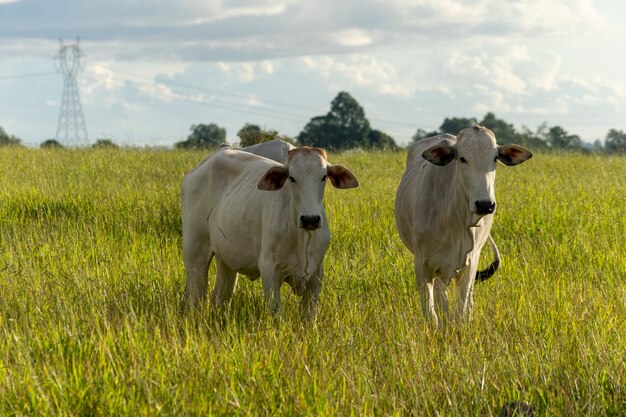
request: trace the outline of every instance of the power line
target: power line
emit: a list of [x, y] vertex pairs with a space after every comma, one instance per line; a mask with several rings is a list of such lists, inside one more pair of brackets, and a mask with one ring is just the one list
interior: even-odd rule
[[319, 110], [294, 104], [268, 100], [259, 100], [253, 96], [209, 88], [192, 84], [169, 80], [158, 80], [156, 81], [151, 77], [127, 71], [114, 68], [111, 68], [111, 70], [121, 73], [149, 80], [155, 82], [167, 85], [175, 85], [195, 90], [208, 92], [225, 96], [229, 96], [234, 98], [257, 101], [262, 104], [289, 108], [290, 109], [298, 109], [310, 112], [315, 112]]
[[[286, 107], [290, 109], [298, 109], [314, 113], [319, 111], [318, 109], [282, 102], [267, 100], [260, 100], [252, 96], [224, 91], [223, 90], [213, 89], [192, 84], [179, 82], [170, 80], [160, 80], [156, 81], [151, 77], [115, 68], [110, 68], [111, 70], [136, 77], [146, 79], [158, 83], [166, 85], [176, 85], [200, 91], [204, 91], [226, 96], [248, 100], [254, 100], [265, 105], [273, 105], [282, 107]], [[374, 118], [369, 119], [378, 123], [385, 123], [400, 126], [414, 128], [416, 124], [397, 120]]]
[[[179, 97], [176, 99], [214, 108], [229, 110], [268, 117], [272, 117], [278, 119], [304, 123], [313, 116], [309, 113], [315, 113], [320, 111], [312, 108], [280, 102], [265, 100], [260, 100], [252, 96], [203, 87], [197, 85], [169, 80], [156, 80], [152, 77], [147, 76], [115, 68], [109, 68], [118, 73], [124, 74], [151, 81], [149, 83], [145, 83], [134, 80], [131, 81], [139, 85], [150, 86], [161, 84], [161, 85], [176, 86], [198, 91], [208, 92], [237, 100], [235, 103], [216, 98], [212, 98], [210, 102], [203, 100], [194, 100], [190, 98], [185, 98]], [[412, 123], [396, 120], [376, 118], [367, 118], [376, 124], [390, 125], [393, 126], [390, 130], [401, 135], [407, 135], [406, 131], [401, 132], [397, 129], [415, 128], [415, 123]], [[298, 109], [310, 112], [307, 114], [301, 114], [270, 108], [271, 106], [284, 107], [291, 109]], [[238, 101], [241, 100], [253, 100], [266, 107], [254, 106]], [[179, 94], [184, 94], [181, 90], [175, 89], [171, 90]], [[246, 106], [247, 110], [241, 108]]]
[[[274, 118], [282, 120], [287, 120], [297, 122], [302, 122], [308, 116], [277, 110], [253, 106], [243, 103], [233, 103], [219, 99], [214, 98], [209, 101], [206, 99], [195, 99], [178, 90], [170, 90], [178, 95], [173, 97], [176, 101], [183, 101], [188, 103], [226, 110]], [[131, 85], [126, 84], [121, 87], [130, 91], [146, 94], [146, 92], [134, 86], [135, 85], [150, 87], [154, 86], [154, 84], [138, 82], [133, 80]], [[86, 79], [97, 82], [98, 80], [92, 77], [87, 76]], [[161, 96], [162, 99], [170, 97]]]
[[13, 79], [30, 78], [48, 76], [55, 75], [58, 73], [54, 72], [43, 72], [41, 73], [20, 74], [6, 75], [0, 75], [0, 79]]
[[[301, 123], [305, 124], [307, 120], [311, 118], [311, 113], [318, 113], [318, 109], [283, 102], [267, 100], [260, 100], [253, 96], [225, 91], [172, 80], [155, 79], [151, 77], [117, 68], [109, 68], [117, 73], [124, 74], [137, 78], [144, 79], [151, 82], [143, 82], [135, 80], [129, 80], [134, 84], [146, 87], [152, 87], [159, 84], [215, 94], [224, 98], [207, 98], [195, 99], [179, 88], [170, 90], [177, 94], [176, 100], [218, 109], [232, 111], [283, 120]], [[368, 119], [378, 125], [385, 125], [390, 126], [385, 130], [402, 135], [408, 134], [399, 130], [410, 128], [415, 128], [415, 124], [403, 121], [368, 117]], [[57, 74], [53, 72], [43, 72], [41, 73], [17, 74], [0, 76], [0, 80], [50, 76]], [[134, 88], [128, 85], [123, 85], [122, 88], [141, 93], [146, 93], [138, 88]], [[307, 114], [286, 111], [281, 108], [305, 111]], [[97, 82], [96, 78], [88, 76], [82, 78]], [[250, 105], [247, 101], [255, 101], [259, 106]], [[84, 136], [86, 137], [86, 127]], [[235, 101], [227, 101], [231, 99]]]

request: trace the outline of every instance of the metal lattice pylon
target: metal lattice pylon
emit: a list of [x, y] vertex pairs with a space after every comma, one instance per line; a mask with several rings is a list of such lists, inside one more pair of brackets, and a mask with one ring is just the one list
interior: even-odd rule
[[84, 55], [79, 46], [79, 40], [77, 37], [76, 44], [64, 45], [61, 38], [59, 52], [53, 58], [58, 61], [57, 67], [57, 71], [61, 73], [63, 77], [63, 91], [57, 126], [56, 137], [58, 141], [70, 146], [88, 146], [88, 138], [85, 120], [83, 114], [77, 81], [77, 76], [83, 67], [80, 60]]

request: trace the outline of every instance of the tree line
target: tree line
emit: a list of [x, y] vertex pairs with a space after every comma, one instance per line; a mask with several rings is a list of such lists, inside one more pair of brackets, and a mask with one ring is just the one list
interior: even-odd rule
[[[340, 92], [332, 101], [328, 113], [311, 118], [296, 138], [280, 135], [277, 131], [263, 129], [258, 125], [246, 123], [237, 133], [240, 146], [247, 146], [275, 139], [281, 139], [296, 145], [316, 146], [332, 150], [343, 150], [355, 148], [399, 150], [394, 137], [372, 127], [362, 106], [348, 92]], [[592, 144], [584, 143], [579, 136], [568, 132], [560, 126], [550, 126], [545, 122], [534, 130], [524, 126], [518, 131], [513, 125], [499, 118], [492, 112], [488, 112], [482, 119], [459, 117], [446, 117], [437, 130], [427, 131], [419, 127], [412, 137], [413, 141], [445, 133], [456, 134], [462, 129], [477, 124], [487, 127], [493, 131], [499, 144], [517, 143], [535, 150], [547, 149], [591, 152], [626, 153], [626, 132], [611, 128], [606, 135], [604, 144], [598, 139]], [[186, 139], [175, 144], [174, 148], [191, 149], [208, 149], [217, 147], [226, 141], [226, 129], [214, 123], [204, 124], [193, 124]], [[0, 146], [20, 145], [21, 140], [13, 135], [9, 135], [0, 126]], [[118, 147], [109, 139], [99, 139], [92, 147]], [[42, 148], [63, 147], [60, 143], [53, 138], [40, 143]]]
[[[296, 138], [283, 137], [273, 130], [265, 130], [254, 124], [245, 124], [237, 134], [240, 140], [239, 146], [247, 146], [273, 139], [282, 139], [295, 144], [320, 147], [335, 150], [344, 150], [353, 148], [374, 149], [399, 149], [394, 139], [389, 135], [379, 130], [372, 128], [361, 105], [348, 92], [341, 92], [333, 99], [328, 114], [312, 117]], [[535, 150], [549, 149], [573, 151], [619, 153], [626, 153], [626, 132], [611, 128], [606, 135], [604, 145], [598, 139], [592, 144], [585, 144], [578, 135], [570, 133], [560, 126], [550, 126], [544, 122], [534, 131], [525, 126], [519, 131], [510, 123], [496, 117], [495, 113], [489, 112], [482, 119], [459, 117], [446, 118], [437, 130], [428, 131], [418, 128], [412, 138], [413, 142], [428, 137], [446, 133], [457, 134], [461, 129], [477, 124], [487, 127], [493, 131], [499, 144], [517, 143]], [[213, 148], [226, 141], [226, 131], [215, 124], [200, 124], [191, 126], [191, 132], [186, 141], [176, 143], [176, 148]]]

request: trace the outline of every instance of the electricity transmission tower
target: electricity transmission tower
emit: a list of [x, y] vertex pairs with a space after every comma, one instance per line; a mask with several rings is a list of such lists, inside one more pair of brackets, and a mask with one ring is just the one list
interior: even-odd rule
[[57, 126], [56, 137], [58, 141], [70, 146], [88, 146], [88, 140], [87, 131], [82, 109], [77, 81], [77, 75], [83, 68], [84, 64], [81, 64], [81, 58], [85, 56], [79, 46], [79, 39], [78, 37], [75, 44], [64, 45], [62, 39], [60, 39], [60, 49], [54, 57], [58, 62], [56, 66], [57, 71], [61, 73], [63, 78], [63, 90]]

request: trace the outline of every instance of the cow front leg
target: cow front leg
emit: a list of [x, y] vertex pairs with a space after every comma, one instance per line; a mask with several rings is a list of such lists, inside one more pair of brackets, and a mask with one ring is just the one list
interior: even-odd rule
[[435, 307], [439, 321], [439, 324], [444, 334], [446, 333], [448, 324], [450, 320], [449, 303], [447, 293], [447, 283], [438, 276], [434, 278]]
[[312, 275], [307, 282], [305, 290], [300, 303], [301, 314], [305, 320], [310, 320], [314, 319], [317, 311], [317, 306], [323, 278], [323, 267], [321, 264], [317, 273]]
[[270, 312], [275, 315], [279, 313], [281, 308], [280, 291], [280, 287], [282, 283], [281, 275], [279, 273], [276, 266], [272, 263], [268, 262], [259, 262], [259, 266], [261, 277], [265, 301]]
[[212, 305], [216, 307], [221, 307], [229, 303], [236, 287], [237, 281], [237, 273], [228, 268], [220, 258], [216, 256], [216, 282], [211, 301]]
[[455, 288], [456, 297], [455, 308], [455, 320], [462, 323], [469, 322], [471, 316], [471, 312], [473, 305], [473, 289], [476, 271], [476, 264], [472, 263], [460, 271], [457, 277]]
[[414, 256], [414, 267], [416, 282], [421, 303], [422, 311], [424, 316], [434, 327], [438, 327], [438, 318], [435, 310], [434, 293], [433, 295], [434, 289], [433, 274], [424, 264], [420, 256]]
[[195, 309], [199, 307], [206, 296], [208, 284], [208, 269], [214, 254], [210, 249], [208, 242], [204, 243], [198, 242], [203, 239], [199, 239], [199, 241], [191, 242], [184, 242], [183, 247], [183, 258], [185, 267], [186, 275], [185, 291], [183, 297], [183, 304], [185, 309]]

